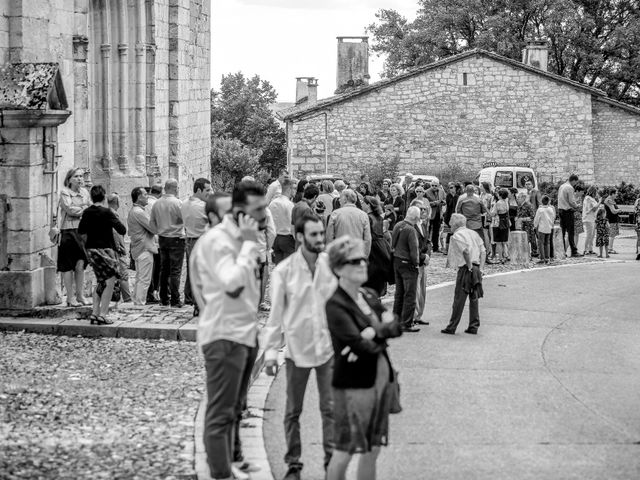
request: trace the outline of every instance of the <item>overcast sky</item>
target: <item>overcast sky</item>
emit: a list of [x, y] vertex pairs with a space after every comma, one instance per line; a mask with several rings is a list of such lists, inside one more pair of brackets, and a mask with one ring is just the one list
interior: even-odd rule
[[[336, 87], [336, 62], [337, 36], [365, 36], [365, 27], [374, 22], [375, 12], [381, 8], [393, 8], [412, 20], [417, 10], [417, 0], [212, 0], [211, 65], [211, 80], [213, 88], [219, 88], [222, 74], [241, 71], [246, 75], [258, 75], [272, 84], [278, 93], [278, 101], [290, 102], [295, 100], [295, 77], [313, 76], [319, 79], [319, 98], [331, 96]], [[369, 70], [372, 82], [378, 80], [383, 61], [371, 54]]]

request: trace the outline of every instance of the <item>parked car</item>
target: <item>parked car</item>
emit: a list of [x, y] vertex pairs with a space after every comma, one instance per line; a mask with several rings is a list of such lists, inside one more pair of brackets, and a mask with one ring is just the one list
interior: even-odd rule
[[338, 180], [343, 180], [343, 176], [338, 174], [326, 174], [315, 174], [309, 175], [305, 178], [311, 183], [319, 185], [323, 180], [329, 180], [334, 183]]
[[487, 181], [491, 186], [492, 190], [495, 188], [516, 188], [520, 191], [526, 191], [525, 183], [528, 181], [533, 181], [534, 188], [538, 188], [538, 184], [536, 175], [533, 169], [526, 164], [499, 164], [496, 162], [486, 162], [476, 178], [476, 182], [480, 184]]

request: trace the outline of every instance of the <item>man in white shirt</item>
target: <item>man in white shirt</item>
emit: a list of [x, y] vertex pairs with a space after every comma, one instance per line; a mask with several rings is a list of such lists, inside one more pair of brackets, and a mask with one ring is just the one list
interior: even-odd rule
[[369, 256], [372, 240], [368, 214], [356, 207], [357, 195], [352, 189], [346, 189], [341, 192], [340, 198], [341, 208], [333, 211], [328, 220], [326, 236], [328, 242], [347, 234], [354, 238], [358, 238], [363, 240], [365, 245], [365, 254]]
[[206, 232], [196, 244], [190, 259], [192, 293], [200, 309], [198, 328], [198, 343], [204, 354], [207, 382], [208, 402], [205, 419], [204, 440], [211, 476], [216, 479], [231, 479], [232, 475], [241, 476], [232, 465], [235, 429], [246, 395], [251, 372], [257, 352], [257, 339], [258, 329], [257, 314], [260, 292], [258, 236], [266, 226], [266, 205], [263, 186], [255, 182], [240, 182], [234, 189], [232, 197], [232, 213], [225, 216], [222, 222]]
[[[153, 266], [151, 280], [147, 294], [146, 303], [159, 303], [160, 270], [161, 263], [160, 256], [158, 249], [158, 241], [157, 236], [154, 235], [154, 242], [156, 246], [156, 253], [153, 254]], [[161, 184], [154, 184], [149, 187], [148, 203], [145, 208], [146, 213], [150, 216], [154, 204], [163, 195], [163, 188]]]
[[465, 333], [476, 334], [480, 324], [478, 300], [483, 296], [482, 285], [482, 275], [481, 271], [484, 265], [486, 254], [484, 242], [476, 232], [466, 227], [466, 218], [462, 214], [454, 213], [450, 220], [450, 226], [453, 234], [451, 238], [448, 253], [448, 259], [451, 265], [458, 268], [451, 319], [447, 327], [440, 332], [453, 335], [461, 319], [467, 297], [469, 297], [469, 325]]
[[566, 250], [565, 234], [567, 235], [572, 257], [582, 257], [583, 255], [578, 252], [574, 239], [575, 224], [574, 223], [574, 212], [578, 207], [574, 197], [575, 194], [574, 189], [579, 180], [578, 175], [572, 174], [567, 181], [558, 188], [558, 212], [560, 220], [560, 225], [562, 230], [564, 250]]
[[279, 174], [278, 178], [268, 186], [266, 197], [266, 201], [268, 206], [275, 196], [282, 193], [283, 191], [282, 187], [285, 180], [290, 180], [290, 176], [288, 171], [286, 169], [282, 169]]
[[128, 225], [128, 233], [131, 241], [130, 246], [130, 253], [135, 263], [136, 271], [136, 278], [134, 290], [132, 295], [134, 304], [139, 305], [145, 305], [147, 298], [147, 293], [151, 282], [153, 266], [153, 256], [158, 252], [158, 248], [155, 242], [154, 235], [149, 226], [149, 215], [145, 209], [148, 203], [148, 196], [146, 190], [141, 187], [137, 187], [132, 190], [131, 195], [133, 205], [129, 213], [127, 221]]
[[294, 205], [291, 199], [293, 188], [292, 180], [286, 179], [281, 182], [282, 189], [282, 193], [276, 194], [269, 205], [269, 211], [271, 212], [274, 222], [276, 236], [273, 245], [273, 259], [276, 266], [295, 251], [295, 240], [293, 236], [292, 216], [292, 212]]
[[287, 446], [284, 461], [289, 465], [285, 480], [299, 480], [303, 465], [300, 461], [301, 453], [300, 425], [299, 418], [302, 412], [304, 395], [311, 370], [315, 370], [319, 394], [323, 430], [324, 466], [328, 465], [332, 452], [333, 427], [334, 423], [331, 391], [333, 351], [324, 305], [337, 289], [337, 279], [329, 267], [327, 254], [323, 252], [325, 245], [324, 222], [314, 214], [308, 212], [299, 218], [295, 226], [296, 237], [300, 245], [297, 251], [279, 264], [272, 273], [271, 294], [272, 307], [268, 321], [263, 330], [265, 351], [265, 363], [267, 374], [275, 375], [277, 368], [277, 357], [283, 333], [286, 346], [285, 356], [287, 385], [287, 405], [284, 420], [284, 424]]
[[[185, 229], [185, 242], [187, 263], [186, 278], [184, 290], [184, 303], [190, 305], [194, 305], [191, 290], [189, 270], [189, 259], [194, 246], [198, 239], [207, 231], [209, 222], [205, 210], [205, 202], [207, 198], [212, 192], [211, 182], [205, 178], [198, 178], [194, 183], [193, 189], [194, 193], [191, 197], [182, 203], [181, 211]], [[198, 316], [199, 311], [196, 304], [194, 311], [194, 316]]]

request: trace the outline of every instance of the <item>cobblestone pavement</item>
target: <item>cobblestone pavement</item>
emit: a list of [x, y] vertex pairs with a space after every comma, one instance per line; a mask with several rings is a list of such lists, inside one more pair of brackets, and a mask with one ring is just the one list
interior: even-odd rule
[[93, 339], [17, 333], [0, 333], [0, 479], [181, 479], [194, 478], [193, 420], [204, 389], [202, 360], [193, 343], [103, 338]]

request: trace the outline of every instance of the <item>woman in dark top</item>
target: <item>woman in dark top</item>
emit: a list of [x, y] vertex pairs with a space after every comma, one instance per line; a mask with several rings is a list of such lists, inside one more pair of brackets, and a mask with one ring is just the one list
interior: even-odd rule
[[106, 193], [102, 185], [96, 185], [91, 188], [90, 194], [93, 204], [84, 211], [78, 229], [78, 233], [85, 237], [85, 245], [89, 262], [93, 269], [97, 283], [93, 296], [93, 311], [89, 318], [92, 324], [112, 324], [112, 320], [106, 318], [116, 279], [119, 278], [119, 267], [113, 230], [122, 235], [126, 234], [126, 228], [112, 211], [104, 206]]
[[620, 210], [616, 204], [617, 190], [618, 189], [612, 188], [608, 191], [608, 194], [603, 202], [607, 219], [609, 223], [609, 234], [608, 253], [611, 254], [618, 254], [613, 248], [614, 241], [619, 232], [619, 215]]
[[327, 469], [327, 480], [343, 480], [353, 453], [360, 453], [357, 478], [375, 480], [376, 462], [380, 447], [388, 444], [388, 420], [391, 404], [391, 383], [395, 378], [386, 349], [386, 339], [401, 336], [400, 325], [390, 312], [386, 312], [375, 292], [360, 287], [367, 281], [367, 261], [362, 240], [343, 236], [332, 242], [327, 249], [331, 268], [339, 279], [339, 286], [326, 305], [327, 319], [335, 354], [332, 384], [334, 388], [334, 417], [335, 421], [334, 440], [335, 449]]
[[296, 192], [292, 201], [295, 204], [302, 200], [304, 191], [306, 187], [309, 182], [303, 179], [298, 182], [296, 189]]
[[383, 296], [386, 289], [387, 282], [394, 283], [395, 280], [390, 246], [384, 238], [383, 223], [383, 209], [378, 199], [372, 196], [366, 196], [364, 200], [364, 211], [368, 213], [372, 240], [370, 254], [369, 253], [368, 279], [364, 286], [372, 289], [376, 291], [379, 297]]
[[510, 222], [509, 231], [515, 231], [515, 222], [517, 214], [518, 209], [518, 205], [516, 195], [517, 197], [518, 192], [517, 188], [509, 188], [508, 191], [509, 193], [508, 198], [509, 214], [509, 218]]
[[396, 222], [403, 220], [405, 211], [405, 203], [403, 197], [403, 192], [402, 187], [398, 184], [393, 184], [390, 188], [390, 196], [391, 198], [387, 200], [387, 203], [392, 204], [394, 209], [394, 212], [396, 216]]

